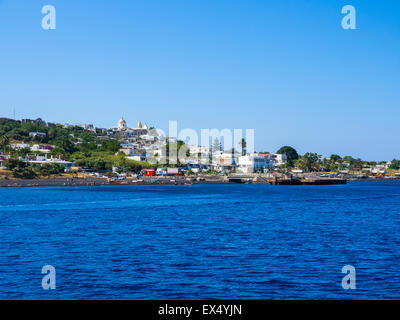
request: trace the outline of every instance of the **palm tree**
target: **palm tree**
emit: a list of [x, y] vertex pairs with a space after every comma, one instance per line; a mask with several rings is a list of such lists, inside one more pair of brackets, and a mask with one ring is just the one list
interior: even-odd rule
[[243, 137], [239, 143], [240, 147], [241, 145], [242, 151], [242, 156], [245, 156], [246, 154], [246, 148], [247, 144], [245, 139]]
[[320, 156], [315, 153], [311, 153], [307, 152], [301, 157], [296, 161], [296, 165], [301, 169], [307, 172], [309, 172], [318, 171], [320, 167]]

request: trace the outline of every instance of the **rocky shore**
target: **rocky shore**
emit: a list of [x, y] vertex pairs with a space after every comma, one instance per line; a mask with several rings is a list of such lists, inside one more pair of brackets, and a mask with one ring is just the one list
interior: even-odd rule
[[140, 179], [116, 179], [94, 178], [61, 178], [39, 179], [24, 179], [0, 180], [0, 187], [51, 187], [94, 186], [128, 185], [181, 185], [204, 184], [226, 184], [230, 182], [220, 178], [200, 179], [201, 180], [192, 179], [188, 179], [184, 177], [150, 178], [145, 177]]
[[205, 184], [233, 184], [244, 183], [282, 185], [321, 185], [344, 184], [348, 181], [377, 181], [400, 180], [400, 178], [387, 179], [383, 178], [358, 178], [349, 176], [345, 177], [320, 177], [313, 175], [298, 177], [293, 177], [277, 176], [272, 178], [260, 175], [244, 176], [209, 176], [205, 175], [200, 177], [186, 177], [182, 176], [166, 177], [141, 177], [137, 179], [127, 178], [129, 179], [111, 179], [92, 177], [69, 178], [65, 177], [60, 177], [37, 179], [0, 179], [0, 187], [57, 187], [90, 186], [134, 185], [182, 185]]

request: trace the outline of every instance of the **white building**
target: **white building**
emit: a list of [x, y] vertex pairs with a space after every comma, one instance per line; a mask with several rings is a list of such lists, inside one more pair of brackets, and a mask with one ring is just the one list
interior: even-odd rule
[[46, 133], [38, 132], [30, 132], [29, 135], [30, 136], [34, 137], [39, 136], [45, 137], [46, 135]]
[[29, 149], [34, 152], [50, 153], [52, 149], [54, 149], [55, 146], [51, 145], [47, 145], [35, 144]]
[[144, 141], [144, 142], [148, 142], [151, 143], [155, 141], [156, 141], [157, 137], [156, 137], [152, 135], [147, 134], [143, 135], [140, 135], [140, 139]]
[[291, 172], [295, 174], [297, 173], [297, 174], [305, 172], [301, 169], [292, 169]]
[[378, 169], [383, 170], [388, 169], [389, 165], [390, 165], [389, 163], [385, 163], [383, 164], [377, 164], [375, 167]]
[[276, 167], [280, 167], [287, 162], [287, 158], [286, 154], [272, 154], [271, 156], [273, 160], [275, 168]]
[[72, 162], [66, 161], [58, 158], [54, 158], [52, 157], [49, 159], [48, 159], [44, 156], [36, 156], [32, 157], [28, 157], [25, 159], [21, 159], [21, 160], [29, 163], [42, 165], [47, 164], [57, 164], [65, 167], [65, 172], [66, 172], [70, 171], [73, 164]]
[[136, 136], [147, 135], [148, 133], [148, 129], [147, 124], [143, 126], [140, 120], [139, 121], [136, 128], [129, 128], [124, 118], [123, 117], [118, 121], [117, 126], [116, 126], [109, 128], [109, 131], [122, 133], [128, 136]]
[[189, 145], [189, 150], [191, 154], [197, 154], [201, 153], [202, 154], [207, 154], [207, 156], [210, 152], [210, 147], [203, 146], [199, 146]]
[[374, 174], [384, 174], [388, 172], [383, 168], [374, 168], [370, 171]]
[[274, 166], [275, 164], [275, 158], [273, 154], [267, 153], [258, 153], [258, 156], [261, 156], [265, 158], [266, 164], [266, 168], [270, 168]]
[[189, 146], [190, 157], [194, 159], [198, 159], [201, 163], [202, 162], [208, 161], [211, 154], [211, 148], [208, 146], [197, 146], [189, 145], [188, 148]]
[[128, 159], [136, 161], [146, 161], [146, 150], [144, 149], [131, 149], [130, 155], [126, 158]]
[[84, 130], [93, 131], [94, 133], [95, 129], [93, 124], [80, 124], [82, 125], [77, 125], [80, 127], [84, 129]]
[[238, 160], [238, 171], [248, 174], [249, 173], [253, 173], [258, 171], [262, 171], [263, 169], [267, 168], [267, 162], [265, 157], [254, 154], [252, 155], [240, 156]]
[[228, 152], [214, 152], [213, 154], [213, 158], [212, 160], [213, 164], [224, 166], [234, 166], [236, 163], [235, 159], [233, 154]]
[[17, 144], [11, 144], [10, 147], [15, 150], [30, 149], [30, 145], [29, 144], [19, 143]]

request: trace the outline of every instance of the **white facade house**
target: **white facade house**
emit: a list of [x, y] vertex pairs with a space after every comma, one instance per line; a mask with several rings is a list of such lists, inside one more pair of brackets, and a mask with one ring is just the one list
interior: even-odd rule
[[161, 161], [162, 159], [166, 157], [167, 153], [166, 151], [166, 147], [164, 146], [165, 147], [153, 148], [148, 152], [150, 153], [152, 158], [153, 158], [157, 161]]
[[211, 152], [211, 150], [209, 146], [198, 146], [190, 145], [188, 146], [189, 148], [190, 156], [192, 159], [196, 159], [201, 162], [208, 162]]
[[94, 132], [95, 130], [95, 128], [93, 124], [80, 124], [82, 125], [77, 125], [80, 127], [84, 129], [85, 130], [91, 131]]
[[297, 174], [305, 172], [301, 169], [292, 169], [291, 172], [295, 174], [297, 173]]
[[243, 156], [239, 157], [238, 162], [239, 168], [238, 166], [238, 171], [242, 172], [243, 173], [253, 173], [263, 169], [267, 168], [267, 162], [265, 157], [264, 156], [254, 155], [245, 155], [247, 156]]
[[375, 167], [378, 169], [383, 170], [388, 169], [390, 164], [389, 163], [386, 163], [382, 164], [377, 164]]
[[286, 154], [273, 154], [271, 155], [274, 163], [275, 168], [276, 167], [280, 167], [287, 162], [287, 158]]
[[376, 174], [384, 174], [388, 172], [384, 169], [382, 168], [381, 168], [373, 168], [371, 171], [371, 173]]
[[127, 159], [137, 161], [146, 161], [146, 150], [144, 149], [128, 149], [130, 150], [129, 155], [128, 157], [127, 155]]
[[34, 137], [39, 136], [45, 137], [46, 135], [46, 133], [38, 132], [30, 132], [29, 135], [30, 136]]
[[152, 142], [156, 141], [157, 137], [152, 135], [146, 134], [144, 135], [140, 135], [140, 139], [141, 139], [145, 142], [154, 143]]
[[270, 168], [274, 166], [275, 164], [275, 159], [273, 154], [267, 153], [258, 153], [258, 156], [261, 156], [265, 158], [266, 164], [266, 168]]
[[21, 160], [29, 163], [41, 165], [48, 164], [57, 164], [65, 167], [65, 172], [66, 172], [70, 171], [73, 164], [72, 162], [63, 160], [58, 158], [53, 158], [52, 156], [49, 160], [47, 157], [43, 156], [35, 156], [31, 157], [28, 157], [24, 159], [19, 159]]
[[213, 158], [212, 160], [213, 164], [223, 166], [232, 166], [236, 164], [236, 162], [233, 154], [228, 152], [217, 152], [213, 154]]
[[11, 144], [10, 147], [15, 150], [30, 149], [30, 145], [29, 144], [19, 143], [17, 144]]
[[207, 156], [210, 152], [210, 147], [203, 146], [199, 146], [189, 145], [189, 150], [191, 154], [195, 154], [196, 155], [200, 153], [203, 154], [207, 154]]
[[29, 149], [34, 152], [50, 153], [52, 149], [54, 149], [55, 146], [51, 145], [45, 145], [35, 144]]

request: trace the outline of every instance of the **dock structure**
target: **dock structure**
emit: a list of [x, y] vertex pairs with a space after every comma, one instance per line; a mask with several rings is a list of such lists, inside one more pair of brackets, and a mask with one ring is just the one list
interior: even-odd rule
[[227, 180], [228, 180], [229, 183], [246, 183], [253, 180], [251, 179], [253, 178], [246, 176], [229, 176]]
[[326, 185], [347, 184], [347, 179], [330, 178], [312, 177], [302, 178], [291, 175], [287, 175], [270, 177], [264, 177], [260, 175], [254, 177], [244, 176], [233, 176], [228, 178], [230, 183], [247, 183], [250, 181], [254, 184], [284, 185]]
[[320, 179], [302, 179], [300, 180], [302, 185], [330, 185], [343, 184], [347, 184], [347, 180], [346, 179], [330, 178], [324, 178]]

